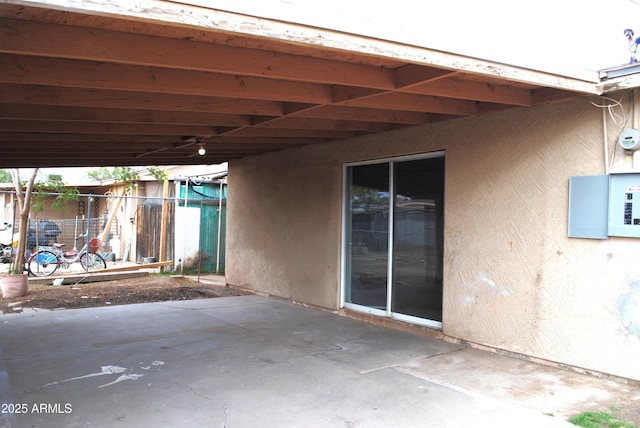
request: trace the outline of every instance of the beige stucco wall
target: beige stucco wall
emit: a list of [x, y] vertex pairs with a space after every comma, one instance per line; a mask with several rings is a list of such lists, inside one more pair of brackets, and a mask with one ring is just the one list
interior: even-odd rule
[[[604, 173], [602, 110], [586, 99], [397, 131], [336, 143], [312, 146], [238, 160], [230, 164], [226, 260], [227, 282], [302, 302], [333, 309], [339, 307], [342, 180], [342, 165], [347, 162], [442, 150], [446, 150], [445, 255], [443, 332], [453, 337], [584, 368], [640, 380], [640, 274], [640, 239], [614, 238], [603, 240], [567, 238], [568, 180], [573, 175], [596, 175]], [[609, 119], [609, 143], [613, 154], [619, 128]], [[616, 161], [625, 159], [618, 151]]]
[[329, 308], [336, 308], [338, 303], [339, 271], [341, 180], [341, 167], [330, 153], [322, 154], [317, 150], [302, 149], [244, 159], [234, 167], [233, 178], [229, 176], [229, 183], [234, 182], [233, 191], [229, 190], [227, 205], [227, 234], [225, 266], [227, 282], [298, 301]]

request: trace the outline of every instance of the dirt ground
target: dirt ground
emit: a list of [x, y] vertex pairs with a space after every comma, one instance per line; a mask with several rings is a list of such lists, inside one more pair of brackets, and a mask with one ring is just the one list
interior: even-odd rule
[[0, 309], [4, 314], [23, 312], [25, 308], [46, 309], [67, 309], [151, 302], [208, 298], [243, 295], [249, 293], [229, 287], [200, 283], [181, 276], [155, 275], [151, 274], [144, 277], [108, 281], [56, 286], [50, 285], [35, 285], [29, 284], [29, 291], [26, 296], [10, 298], [0, 298]]

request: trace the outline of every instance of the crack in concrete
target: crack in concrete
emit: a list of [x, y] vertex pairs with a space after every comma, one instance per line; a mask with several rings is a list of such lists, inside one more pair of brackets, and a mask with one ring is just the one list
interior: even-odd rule
[[212, 404], [218, 406], [222, 410], [223, 414], [223, 422], [222, 426], [226, 428], [227, 427], [228, 417], [227, 407], [226, 403], [219, 404], [213, 398], [203, 394], [199, 392], [192, 386], [187, 384], [183, 384], [176, 382], [177, 385], [185, 388], [193, 395], [200, 398], [204, 399], [208, 401]]
[[380, 370], [391, 368], [396, 368], [408, 365], [414, 362], [422, 360], [430, 359], [444, 355], [452, 354], [460, 351], [465, 348], [453, 350], [450, 351], [440, 352], [432, 354], [424, 355], [405, 361], [375, 368], [367, 370], [362, 370], [357, 373], [366, 374], [374, 372]]

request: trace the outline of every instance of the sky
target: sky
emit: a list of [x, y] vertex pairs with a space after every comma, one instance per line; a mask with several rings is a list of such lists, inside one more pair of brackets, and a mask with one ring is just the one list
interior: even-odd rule
[[[43, 179], [48, 175], [52, 174], [61, 175], [66, 184], [77, 184], [87, 182], [88, 178], [86, 176], [87, 172], [97, 168], [75, 167], [65, 167], [63, 168], [40, 168], [38, 179]], [[33, 168], [19, 168], [21, 181], [28, 180], [33, 172]]]
[[[89, 168], [79, 167], [75, 168], [69, 167], [64, 168], [41, 168], [39, 172], [45, 176], [51, 174], [56, 174], [61, 175], [66, 184], [70, 184], [86, 182], [87, 180], [86, 174], [90, 171], [97, 168]], [[24, 174], [26, 178], [28, 174]]]

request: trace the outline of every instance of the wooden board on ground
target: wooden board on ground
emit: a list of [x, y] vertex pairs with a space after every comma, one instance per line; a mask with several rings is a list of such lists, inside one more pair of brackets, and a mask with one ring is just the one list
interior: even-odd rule
[[98, 272], [108, 272], [127, 271], [152, 268], [157, 268], [172, 265], [174, 261], [164, 261], [162, 262], [156, 262], [143, 264], [139, 264], [121, 267], [111, 268], [107, 268]]

